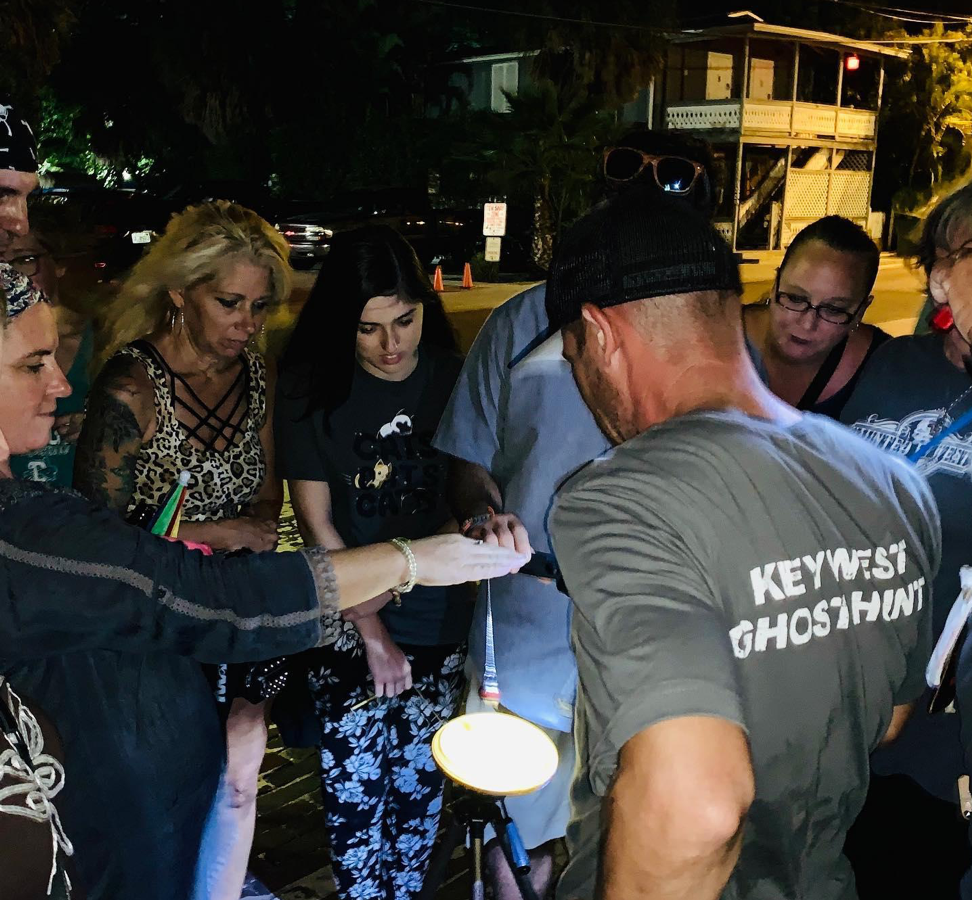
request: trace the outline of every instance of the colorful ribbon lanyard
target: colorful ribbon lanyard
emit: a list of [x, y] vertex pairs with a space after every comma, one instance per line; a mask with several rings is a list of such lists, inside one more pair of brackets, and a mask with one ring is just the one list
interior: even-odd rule
[[935, 449], [949, 437], [962, 429], [972, 422], [972, 408], [963, 415], [954, 421], [946, 428], [925, 444], [910, 453], [907, 457], [911, 462], [917, 462]]
[[487, 704], [497, 710], [500, 700], [500, 692], [496, 667], [493, 622], [491, 607], [491, 582], [487, 579], [486, 584], [487, 605], [486, 612], [485, 641], [484, 668], [480, 688], [480, 697]]

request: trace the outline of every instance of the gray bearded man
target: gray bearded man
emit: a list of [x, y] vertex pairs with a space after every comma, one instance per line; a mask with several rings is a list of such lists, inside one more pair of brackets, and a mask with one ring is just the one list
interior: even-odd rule
[[842, 852], [844, 837], [865, 800], [869, 752], [896, 735], [921, 690], [929, 646], [930, 587], [940, 556], [939, 518], [927, 487], [910, 467], [888, 457], [828, 419], [798, 412], [774, 397], [759, 380], [743, 344], [737, 270], [733, 255], [711, 225], [689, 208], [665, 201], [646, 204], [631, 191], [606, 202], [582, 219], [561, 242], [548, 286], [547, 309], [551, 323], [562, 327], [565, 356], [588, 407], [616, 448], [566, 482], [552, 514], [553, 544], [574, 604], [573, 631], [580, 680], [576, 724], [578, 758], [568, 835], [569, 863], [558, 887], [558, 900], [714, 900], [855, 899], [853, 874]]

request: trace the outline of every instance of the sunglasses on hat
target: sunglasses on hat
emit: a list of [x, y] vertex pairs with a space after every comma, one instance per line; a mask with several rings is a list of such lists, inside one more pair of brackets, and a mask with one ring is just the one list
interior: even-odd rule
[[704, 166], [684, 157], [667, 155], [653, 155], [631, 147], [613, 147], [605, 150], [603, 158], [603, 171], [605, 179], [610, 183], [624, 183], [632, 181], [640, 177], [647, 167], [651, 166], [656, 184], [663, 191], [674, 194], [688, 194], [705, 171]]

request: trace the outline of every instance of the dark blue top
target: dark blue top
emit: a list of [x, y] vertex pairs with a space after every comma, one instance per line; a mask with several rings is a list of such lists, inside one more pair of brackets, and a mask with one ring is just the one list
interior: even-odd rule
[[[906, 457], [931, 439], [972, 406], [972, 382], [966, 372], [955, 367], [945, 355], [943, 335], [937, 334], [896, 338], [882, 345], [867, 365], [853, 394], [844, 408], [840, 419], [869, 441], [894, 454]], [[937, 640], [960, 589], [959, 568], [971, 562], [972, 528], [972, 427], [967, 427], [947, 439], [917, 463], [917, 469], [927, 480], [940, 511], [942, 535], [942, 561], [932, 589], [933, 639]], [[872, 764], [876, 774], [908, 774], [932, 794], [954, 803], [957, 799], [956, 780], [966, 770], [960, 738], [960, 713], [927, 715], [927, 697], [919, 703], [898, 740], [874, 754]]]
[[320, 610], [313, 567], [304, 553], [260, 554], [217, 561], [126, 525], [115, 512], [93, 505], [73, 492], [7, 479], [0, 482], [0, 671], [54, 720], [64, 742], [66, 781], [58, 806], [88, 900], [165, 900], [188, 896], [202, 825], [212, 800], [222, 764], [224, 742], [213, 699], [198, 662], [246, 662], [297, 652], [316, 645], [320, 636]]
[[[326, 482], [330, 489], [333, 526], [347, 547], [358, 547], [399, 537], [417, 539], [436, 533], [452, 517], [445, 498], [449, 457], [432, 446], [433, 437], [462, 365], [462, 359], [439, 349], [422, 345], [415, 370], [401, 382], [378, 378], [355, 365], [349, 398], [328, 416], [322, 409], [308, 413], [306, 376], [298, 371], [280, 375], [275, 412], [276, 468], [285, 479]], [[397, 643], [428, 646], [458, 643], [467, 638], [472, 612], [472, 593], [466, 585], [443, 587], [416, 586], [398, 605], [389, 603], [378, 614]]]

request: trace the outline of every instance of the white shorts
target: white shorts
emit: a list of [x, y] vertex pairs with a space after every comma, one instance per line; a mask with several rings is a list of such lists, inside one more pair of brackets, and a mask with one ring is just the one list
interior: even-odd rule
[[[551, 781], [541, 789], [529, 794], [506, 798], [506, 808], [517, 827], [526, 849], [534, 849], [549, 841], [565, 837], [570, 812], [569, 803], [575, 757], [572, 733], [559, 731], [538, 725], [554, 741], [559, 757], [558, 767]], [[472, 675], [465, 710], [467, 714], [492, 710], [479, 696], [479, 680]], [[485, 839], [490, 840], [496, 835], [488, 826]]]

